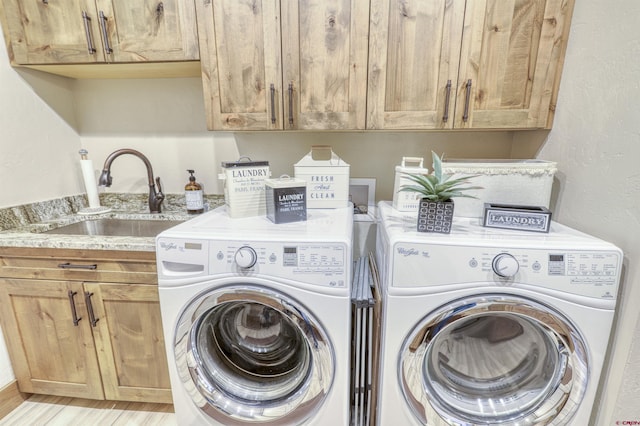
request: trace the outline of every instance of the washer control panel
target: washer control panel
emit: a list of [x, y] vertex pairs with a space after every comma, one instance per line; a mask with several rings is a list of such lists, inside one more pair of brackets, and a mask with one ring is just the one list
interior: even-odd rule
[[168, 238], [162, 238], [158, 240], [156, 253], [160, 276], [165, 279], [179, 279], [231, 273], [240, 276], [262, 275], [267, 277], [282, 278], [309, 284], [329, 287], [348, 288], [351, 272], [350, 258], [351, 248], [345, 243], [293, 243], [271, 242], [214, 241]]
[[568, 250], [467, 247], [405, 243], [396, 243], [393, 249], [393, 287], [420, 287], [463, 283], [482, 282], [503, 286], [523, 284], [548, 288], [585, 296], [606, 299], [616, 297], [621, 272], [622, 254], [619, 250]]
[[246, 275], [259, 274], [289, 279], [319, 285], [333, 287], [347, 287], [350, 270], [347, 264], [348, 260], [348, 249], [345, 244], [335, 243], [306, 243], [238, 242], [227, 242], [209, 241], [209, 266], [211, 274], [230, 272]]

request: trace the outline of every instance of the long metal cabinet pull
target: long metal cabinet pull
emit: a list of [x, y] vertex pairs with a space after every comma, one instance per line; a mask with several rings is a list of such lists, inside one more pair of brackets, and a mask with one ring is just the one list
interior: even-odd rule
[[85, 34], [87, 42], [88, 50], [89, 54], [94, 54], [96, 51], [95, 47], [94, 47], [91, 35], [90, 26], [91, 19], [85, 11], [83, 11], [82, 13], [83, 23], [84, 21]]
[[473, 80], [469, 79], [466, 84], [466, 91], [464, 109], [463, 116], [462, 118], [463, 122], [467, 122], [469, 117], [469, 106], [471, 93], [472, 81]]
[[106, 25], [107, 19], [104, 14], [103, 11], [99, 11], [99, 20], [104, 43], [105, 53], [110, 54], [114, 51], [113, 50], [110, 45]]
[[442, 121], [446, 123], [448, 121], [449, 111], [450, 96], [451, 90], [451, 80], [448, 80], [446, 87], [445, 98], [445, 107], [444, 114], [442, 118]]
[[78, 293], [71, 290], [68, 290], [68, 297], [70, 304], [72, 316], [72, 318], [74, 326], [78, 326], [79, 321], [82, 319], [77, 316], [76, 305], [75, 307], [74, 296]]
[[271, 123], [274, 124], [276, 123], [275, 104], [275, 88], [274, 84], [270, 84], [270, 96], [271, 116]]
[[294, 122], [293, 115], [293, 82], [290, 82], [288, 87], [289, 101], [289, 126], [293, 126]]
[[57, 265], [59, 268], [64, 269], [79, 269], [92, 270], [96, 270], [97, 268], [97, 264], [83, 265], [77, 264], [73, 264], [68, 262], [66, 263], [62, 263]]
[[95, 315], [92, 304], [91, 297], [94, 294], [86, 291], [84, 293], [85, 297], [85, 301], [87, 308], [90, 322], [93, 327], [96, 327], [97, 323], [100, 320], [95, 317]]

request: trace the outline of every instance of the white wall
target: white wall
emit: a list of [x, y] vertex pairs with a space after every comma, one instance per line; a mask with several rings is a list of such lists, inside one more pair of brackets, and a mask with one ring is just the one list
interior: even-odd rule
[[[73, 128], [73, 98], [70, 79], [51, 76], [27, 70], [18, 72], [10, 67], [4, 41], [0, 37], [0, 208], [82, 193], [78, 180], [79, 172], [77, 166], [80, 138]], [[41, 95], [37, 96], [34, 90], [38, 90]]]
[[[640, 421], [640, 327], [638, 323], [638, 303], [640, 296], [640, 170], [638, 163], [640, 156], [640, 27], [638, 23], [640, 4], [637, 0], [621, 0], [613, 7], [607, 2], [576, 0], [554, 126], [539, 154], [539, 158], [558, 161], [559, 195], [553, 216], [560, 221], [615, 243], [625, 252], [625, 275], [619, 301], [620, 307], [612, 351], [608, 381], [600, 399], [601, 411], [597, 425], [611, 425], [628, 421]], [[520, 141], [526, 144], [532, 135], [525, 134], [514, 137], [514, 152], [518, 150]]]
[[[194, 169], [198, 181], [204, 184], [206, 193], [222, 193], [222, 188], [218, 185], [217, 170], [221, 161], [239, 157], [233, 134], [208, 132], [206, 128], [202, 84], [199, 78], [178, 79], [102, 80], [78, 80], [74, 82], [74, 89], [79, 129], [83, 147], [87, 149], [96, 169], [101, 169], [107, 156], [119, 148], [133, 148], [143, 153], [150, 161], [155, 175], [161, 178], [164, 193], [182, 193], [188, 180], [186, 169]], [[104, 191], [144, 193], [148, 191], [145, 167], [139, 159], [126, 155], [115, 160], [112, 165], [113, 185]]]

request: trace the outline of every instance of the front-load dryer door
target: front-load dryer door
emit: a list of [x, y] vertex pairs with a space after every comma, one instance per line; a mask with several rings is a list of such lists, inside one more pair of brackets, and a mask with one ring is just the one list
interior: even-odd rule
[[588, 377], [588, 362], [585, 344], [580, 334], [567, 318], [550, 307], [529, 299], [512, 295], [494, 294], [460, 299], [440, 308], [427, 316], [417, 325], [405, 340], [400, 355], [398, 370], [400, 384], [406, 400], [415, 416], [424, 424], [441, 424], [443, 419], [447, 424], [517, 425], [565, 424], [573, 415], [584, 395]]
[[292, 299], [275, 291], [251, 284], [244, 284], [219, 288], [199, 295], [183, 311], [177, 323], [174, 341], [175, 358], [179, 375], [190, 396], [203, 413], [222, 424], [228, 425], [261, 424], [299, 424], [314, 413], [323, 402], [332, 384], [335, 366], [334, 351], [326, 333], [311, 312]]

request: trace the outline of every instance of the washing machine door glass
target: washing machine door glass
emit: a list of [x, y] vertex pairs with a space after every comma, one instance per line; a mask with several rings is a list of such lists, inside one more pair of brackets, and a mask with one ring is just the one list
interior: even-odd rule
[[175, 348], [177, 368], [190, 395], [204, 413], [222, 423], [233, 421], [243, 423], [274, 424], [299, 423], [312, 414], [322, 403], [331, 386], [334, 369], [333, 351], [327, 336], [311, 313], [298, 303], [284, 295], [257, 286], [243, 285], [223, 288], [197, 298], [181, 315], [176, 329]]
[[441, 308], [421, 321], [404, 342], [399, 367], [400, 382], [407, 401], [418, 418], [427, 425], [442, 417], [452, 424], [547, 424], [552, 418], [557, 425], [571, 418], [583, 397], [588, 376], [588, 366], [584, 342], [576, 328], [562, 315], [551, 308], [529, 299], [507, 295], [485, 295], [459, 300]]

